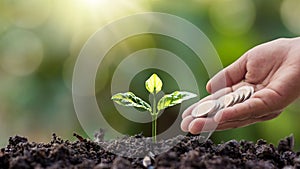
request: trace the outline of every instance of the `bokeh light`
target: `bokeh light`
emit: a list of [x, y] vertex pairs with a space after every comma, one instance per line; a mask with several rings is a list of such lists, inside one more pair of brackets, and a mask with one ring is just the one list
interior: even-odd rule
[[47, 19], [48, 18], [51, 11], [52, 5], [52, 1], [50, 0], [42, 0], [44, 1], [36, 0], [28, 0], [24, 1], [16, 0], [7, 0], [6, 2], [8, 7], [11, 12], [12, 17], [14, 24], [20, 27], [25, 28], [34, 28], [44, 23]]
[[27, 75], [33, 72], [38, 68], [42, 61], [44, 52], [43, 51], [43, 47], [42, 43], [36, 35], [29, 31], [21, 30], [16, 29], [9, 32], [3, 36], [0, 40], [0, 53], [1, 67], [7, 72], [13, 75], [22, 76]]
[[6, 1], [0, 1], [0, 36], [1, 34], [1, 33], [6, 31], [10, 26], [11, 25], [11, 21], [10, 12], [11, 12], [5, 3], [4, 2]]
[[252, 26], [254, 22], [255, 18], [255, 7], [252, 0], [245, 0], [241, 1], [239, 0], [216, 0], [211, 2], [209, 12], [210, 17], [213, 27], [219, 32], [225, 35], [235, 36], [243, 34], [247, 32]]
[[288, 30], [298, 35], [300, 35], [300, 1], [298, 0], [284, 0], [282, 3], [280, 13], [281, 11], [281, 17], [284, 24]]

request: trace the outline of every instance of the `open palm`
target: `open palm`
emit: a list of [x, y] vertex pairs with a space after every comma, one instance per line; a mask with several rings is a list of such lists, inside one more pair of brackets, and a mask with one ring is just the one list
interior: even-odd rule
[[[272, 119], [278, 116], [282, 111], [286, 107], [300, 96], [300, 38], [293, 39], [280, 39], [260, 45], [248, 51], [235, 62], [214, 76], [207, 84], [207, 91], [213, 94], [201, 100], [190, 107], [183, 113], [181, 127], [183, 131], [188, 131], [195, 134], [200, 133], [205, 123], [218, 123], [217, 130], [222, 130], [240, 127], [255, 123], [261, 121]], [[255, 92], [252, 97], [244, 102], [222, 110], [217, 113], [214, 117], [208, 118], [192, 118], [191, 113], [198, 104], [206, 100], [218, 98], [225, 93], [231, 92], [244, 85], [250, 85], [255, 88]], [[206, 127], [205, 130], [209, 130], [211, 129]], [[226, 86], [222, 85], [226, 81]]]

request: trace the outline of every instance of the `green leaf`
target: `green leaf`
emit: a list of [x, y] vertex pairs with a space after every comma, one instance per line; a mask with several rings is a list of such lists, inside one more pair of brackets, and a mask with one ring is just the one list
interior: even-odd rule
[[161, 91], [162, 87], [163, 84], [161, 80], [158, 76], [157, 74], [152, 74], [150, 78], [145, 82], [145, 86], [148, 91], [153, 94], [155, 94]]
[[148, 103], [144, 101], [140, 98], [136, 96], [131, 92], [128, 92], [124, 93], [118, 93], [114, 95], [113, 95], [111, 99], [118, 104], [123, 106], [132, 107], [136, 107], [144, 109], [150, 112], [152, 111], [151, 107]]
[[181, 91], [176, 91], [172, 93], [164, 96], [159, 100], [157, 107], [158, 111], [159, 111], [168, 107], [170, 107], [181, 103], [186, 100], [188, 100], [197, 96], [198, 95], [189, 92]]

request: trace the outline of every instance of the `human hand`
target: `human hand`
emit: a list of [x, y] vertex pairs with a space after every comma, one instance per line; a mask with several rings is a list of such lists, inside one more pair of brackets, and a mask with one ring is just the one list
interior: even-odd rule
[[[182, 130], [194, 134], [200, 133], [202, 129], [207, 131], [214, 130], [216, 125], [214, 124], [218, 124], [216, 130], [223, 130], [246, 126], [258, 122], [272, 119], [276, 117], [281, 113], [283, 109], [297, 99], [300, 95], [300, 38], [296, 38], [292, 39], [279, 39], [255, 47], [247, 52], [236, 61], [229, 66], [218, 73], [208, 82], [206, 87], [208, 92], [213, 94], [203, 99], [186, 109], [182, 115], [183, 119], [181, 125]], [[226, 108], [220, 111], [213, 117], [201, 118], [192, 118], [191, 113], [195, 107], [205, 100], [215, 99], [229, 92], [235, 91], [238, 87], [249, 85], [255, 87], [255, 93], [247, 100], [242, 103], [237, 104], [231, 107]]]

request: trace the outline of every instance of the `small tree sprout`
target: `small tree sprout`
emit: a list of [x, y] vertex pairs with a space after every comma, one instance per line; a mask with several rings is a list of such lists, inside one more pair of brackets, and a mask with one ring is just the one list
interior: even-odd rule
[[152, 118], [152, 134], [153, 142], [156, 142], [157, 120], [157, 118], [160, 112], [165, 109], [181, 103], [186, 100], [188, 100], [197, 96], [196, 94], [184, 91], [176, 91], [170, 94], [165, 95], [161, 98], [160, 98], [158, 102], [156, 100], [156, 96], [162, 89], [163, 84], [161, 80], [158, 76], [157, 74], [152, 74], [150, 78], [145, 82], [145, 86], [148, 92], [153, 95], [153, 100], [152, 105], [151, 105], [145, 101], [133, 94], [132, 92], [120, 93], [113, 95], [111, 99], [116, 103], [123, 106], [129, 106], [134, 107], [141, 108], [147, 111], [151, 114]]

